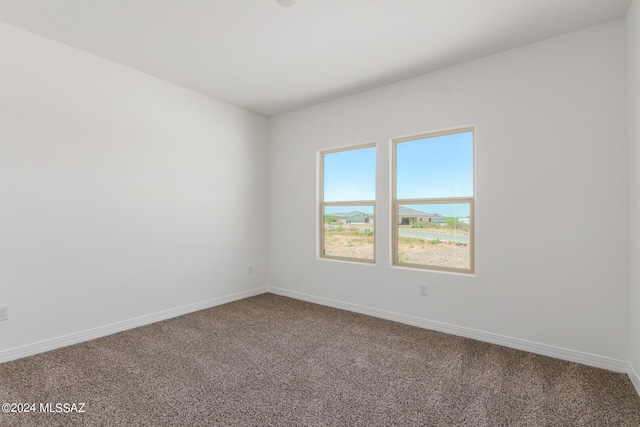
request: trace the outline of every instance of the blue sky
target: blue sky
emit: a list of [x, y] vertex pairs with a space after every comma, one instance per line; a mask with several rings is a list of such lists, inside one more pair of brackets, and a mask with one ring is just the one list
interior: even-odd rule
[[367, 148], [329, 153], [324, 155], [324, 201], [356, 201], [375, 200], [376, 168], [375, 147]]
[[[397, 199], [459, 197], [473, 197], [473, 135], [471, 131], [398, 143], [396, 151], [397, 189]], [[324, 154], [324, 201], [330, 202], [375, 200], [376, 180], [376, 154], [375, 147], [365, 148]], [[439, 213], [445, 216], [454, 216], [461, 217], [469, 215], [469, 204], [450, 204], [448, 205], [405, 205], [429, 213]], [[349, 207], [326, 207], [326, 213], [347, 212], [354, 210], [370, 213], [371, 208], [359, 206]]]
[[461, 197], [473, 197], [473, 139], [472, 132], [459, 133], [405, 142], [397, 144], [396, 158], [397, 164], [397, 199], [422, 198]]

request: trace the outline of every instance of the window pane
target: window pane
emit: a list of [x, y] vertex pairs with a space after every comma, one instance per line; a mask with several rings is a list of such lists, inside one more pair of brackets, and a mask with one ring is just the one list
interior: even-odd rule
[[397, 199], [423, 198], [466, 197], [473, 197], [473, 132], [469, 131], [397, 143], [396, 147]]
[[347, 258], [352, 258], [368, 260], [374, 260], [374, 211], [373, 206], [324, 206], [324, 255]]
[[324, 201], [336, 202], [343, 201], [356, 201], [375, 200], [375, 147], [363, 148], [324, 154]]
[[469, 270], [471, 266], [470, 235], [470, 203], [457, 203], [453, 204], [437, 204], [399, 205], [397, 214], [398, 228], [397, 251], [399, 264], [413, 264], [436, 267], [442, 267]]

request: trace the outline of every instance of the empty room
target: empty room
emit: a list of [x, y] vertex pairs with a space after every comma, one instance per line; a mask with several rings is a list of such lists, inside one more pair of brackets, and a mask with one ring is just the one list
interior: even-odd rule
[[161, 426], [640, 426], [640, 0], [56, 0], [0, 0], [0, 426], [144, 425]]

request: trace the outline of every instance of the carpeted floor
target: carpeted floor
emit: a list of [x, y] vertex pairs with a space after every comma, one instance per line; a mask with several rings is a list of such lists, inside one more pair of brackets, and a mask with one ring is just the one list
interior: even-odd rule
[[[69, 347], [0, 365], [0, 402], [36, 403], [36, 413], [0, 413], [0, 426], [92, 425], [151, 426], [177, 425], [194, 426], [586, 426], [640, 426], [640, 398], [625, 375], [317, 305], [278, 296], [265, 294]], [[54, 413], [57, 403], [85, 403], [84, 413]], [[52, 403], [49, 412], [40, 412], [40, 403]]]

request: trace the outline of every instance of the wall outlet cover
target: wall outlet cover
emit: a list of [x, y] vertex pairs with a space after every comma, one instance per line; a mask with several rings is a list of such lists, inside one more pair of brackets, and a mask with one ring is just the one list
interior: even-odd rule
[[421, 296], [427, 296], [428, 294], [428, 286], [425, 284], [420, 284], [419, 287], [419, 291]]
[[3, 305], [1, 306], [0, 307], [0, 321], [9, 319], [9, 305]]

